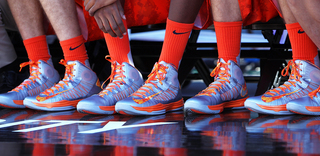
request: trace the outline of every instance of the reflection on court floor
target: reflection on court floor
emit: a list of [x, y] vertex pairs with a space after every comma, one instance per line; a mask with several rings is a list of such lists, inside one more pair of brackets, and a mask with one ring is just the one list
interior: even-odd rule
[[251, 118], [258, 115], [245, 110], [227, 111], [221, 114], [213, 115], [184, 116], [183, 112], [173, 112], [162, 115], [154, 116], [129, 116], [119, 115], [99, 116], [82, 114], [75, 111], [53, 112], [42, 112], [26, 109], [22, 110], [2, 109], [0, 112], [0, 149], [4, 154], [45, 155], [160, 155], [199, 155], [199, 153], [206, 155], [246, 155], [262, 153], [277, 154], [285, 153], [290, 154], [320, 154], [320, 135], [319, 133], [320, 117], [296, 116], [272, 116], [260, 115], [256, 118]]

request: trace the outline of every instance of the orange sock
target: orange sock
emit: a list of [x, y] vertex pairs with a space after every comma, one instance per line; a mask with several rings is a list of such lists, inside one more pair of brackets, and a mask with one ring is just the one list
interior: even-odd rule
[[40, 36], [38, 36], [33, 38], [27, 39], [22, 42], [24, 43], [28, 56], [28, 58], [33, 61], [36, 61], [41, 60], [45, 61], [49, 60], [51, 56], [50, 56], [46, 39], [46, 36], [44, 35]]
[[68, 61], [73, 61], [77, 60], [84, 64], [85, 64], [85, 60], [89, 59], [88, 58], [87, 52], [84, 43], [85, 43], [84, 39], [82, 35], [66, 40], [62, 41], [60, 41], [60, 45], [61, 45], [64, 55], [65, 60]]
[[291, 44], [292, 50], [292, 55], [293, 59], [307, 60], [313, 63], [315, 63], [314, 60], [318, 53], [317, 48], [316, 46], [304, 31], [301, 27], [299, 23], [297, 22], [298, 23], [286, 24], [286, 26]]
[[217, 40], [218, 56], [219, 58], [223, 58], [224, 61], [232, 60], [237, 63], [239, 64], [238, 60], [237, 62], [237, 57], [239, 56], [240, 52], [241, 41], [242, 21], [232, 22], [216, 22], [215, 20], [214, 24], [216, 35]]
[[175, 22], [167, 18], [167, 22], [165, 36], [161, 54], [159, 60], [159, 62], [164, 61], [167, 63], [171, 63], [177, 67], [178, 68], [179, 67], [179, 63], [182, 57], [188, 40], [194, 24], [192, 23], [181, 23]]
[[[128, 36], [128, 32], [125, 36], [124, 34], [122, 39], [121, 39], [117, 37], [113, 37], [108, 34], [109, 33], [104, 33], [105, 40], [107, 44], [107, 46], [110, 56], [113, 61], [117, 61], [120, 64], [124, 63], [122, 62], [132, 63], [132, 57], [130, 51], [130, 45]], [[126, 20], [123, 20], [123, 22], [127, 31], [127, 25]]]

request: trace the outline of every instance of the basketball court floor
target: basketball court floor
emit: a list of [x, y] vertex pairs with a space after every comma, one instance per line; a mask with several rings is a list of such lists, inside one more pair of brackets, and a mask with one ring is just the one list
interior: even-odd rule
[[143, 155], [148, 156], [153, 155], [176, 156], [233, 155], [320, 155], [320, 135], [319, 131], [320, 123], [320, 118], [312, 116], [276, 116], [258, 115], [247, 110], [229, 110], [217, 115], [184, 116], [182, 111], [168, 113], [163, 115], [151, 116], [127, 116], [116, 114], [117, 115], [102, 116], [81, 114], [74, 110], [70, 111], [56, 112], [43, 112], [26, 109], [22, 110], [2, 109], [0, 112], [0, 147], [1, 155], [115, 155], [119, 156], [128, 155]]
[[[26, 109], [0, 109], [0, 155], [42, 155], [46, 156], [57, 155], [113, 155], [117, 156], [134, 155], [151, 156], [155, 155], [168, 156], [194, 156], [217, 155], [233, 156], [236, 155], [251, 155], [255, 156], [270, 155], [320, 155], [320, 118], [316, 116], [302, 116], [298, 115], [284, 116], [276, 116], [260, 115], [249, 111], [245, 109], [233, 110], [225, 110], [223, 113], [214, 115], [198, 115], [186, 116], [182, 111], [172, 112], [166, 114], [154, 116], [128, 116], [116, 114], [114, 115], [90, 115], [78, 113], [76, 110], [57, 112], [45, 112]], [[185, 96], [191, 96], [206, 87], [203, 82], [195, 81], [182, 89]], [[256, 84], [248, 84], [250, 97], [254, 94]], [[207, 41], [205, 33], [199, 40]], [[137, 37], [146, 38], [143, 34], [131, 37]], [[247, 37], [254, 40], [257, 41], [255, 37]]]

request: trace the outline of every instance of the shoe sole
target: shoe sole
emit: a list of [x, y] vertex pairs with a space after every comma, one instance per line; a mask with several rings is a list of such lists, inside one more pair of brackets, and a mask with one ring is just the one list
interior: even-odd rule
[[9, 98], [3, 97], [1, 97], [0, 106], [0, 107], [7, 108], [26, 108], [23, 104], [23, 100], [13, 100]]
[[138, 107], [134, 106], [124, 103], [117, 103], [115, 107], [116, 112], [120, 113], [118, 114], [129, 115], [156, 115], [165, 114], [166, 112], [173, 111], [181, 110], [183, 108], [184, 102], [182, 98], [181, 99], [175, 102], [170, 103], [166, 104], [162, 104], [160, 103], [156, 105], [148, 107]]
[[[286, 104], [279, 106], [266, 106], [260, 105], [254, 102], [245, 101], [244, 104], [245, 108], [246, 108], [251, 111], [258, 113], [264, 114], [279, 115], [292, 115], [293, 113], [287, 110], [286, 111], [282, 111], [280, 110], [286, 109]], [[265, 108], [262, 108], [263, 107]]]
[[28, 108], [37, 110], [48, 111], [62, 111], [76, 109], [76, 106], [81, 99], [77, 100], [69, 101], [66, 100], [58, 102], [50, 103], [36, 103], [28, 100], [24, 100], [24, 105]]
[[239, 99], [226, 102], [216, 105], [211, 106], [203, 105], [199, 105], [198, 103], [194, 102], [190, 102], [185, 104], [185, 108], [184, 109], [186, 113], [191, 114], [216, 114], [220, 113], [225, 109], [240, 109], [244, 108], [244, 103], [245, 101], [248, 97], [240, 99]]
[[98, 106], [86, 104], [82, 103], [84, 104], [78, 104], [77, 109], [78, 112], [86, 114], [97, 114], [95, 115], [102, 114], [107, 115], [116, 114], [115, 107], [116, 106]]
[[305, 106], [297, 104], [288, 104], [287, 106], [287, 110], [294, 113], [304, 115], [320, 115], [320, 106]]

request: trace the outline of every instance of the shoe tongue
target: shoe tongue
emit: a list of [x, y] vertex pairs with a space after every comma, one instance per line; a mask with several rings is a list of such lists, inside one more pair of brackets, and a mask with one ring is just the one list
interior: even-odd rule
[[[228, 62], [224, 62], [226, 61], [222, 58], [220, 58], [219, 61], [224, 64]], [[224, 67], [220, 67], [221, 70], [225, 70], [225, 68]]]
[[124, 65], [122, 68], [122, 71], [125, 70], [123, 68], [127, 67], [126, 66], [124, 63], [120, 64], [119, 63], [115, 61], [116, 65], [114, 66], [115, 70], [115, 76], [114, 74], [113, 78], [118, 75], [119, 72], [120, 74], [121, 70], [121, 69], [117, 69], [117, 66]]
[[[69, 65], [75, 63], [76, 64], [80, 64], [78, 63], [84, 64], [77, 60], [74, 61], [67, 61], [68, 66]], [[90, 67], [89, 61], [87, 60], [86, 60], [84, 65], [88, 67]]]
[[[168, 66], [168, 63], [167, 63], [163, 61], [162, 61], [158, 63], [159, 65]], [[162, 73], [161, 70], [158, 70], [158, 73]], [[155, 68], [155, 67], [156, 66], [152, 67]]]
[[222, 58], [221, 58], [218, 60], [222, 63], [226, 63], [224, 59]]
[[[307, 61], [300, 60], [296, 60], [293, 62], [297, 65], [295, 66], [301, 69], [301, 72], [299, 69], [298, 71], [300, 75], [303, 75], [304, 74], [303, 70], [304, 71], [303, 67], [306, 67], [304, 66], [299, 65], [303, 62], [303, 63], [307, 63]], [[292, 69], [293, 69], [292, 66], [290, 67], [291, 71], [290, 75], [292, 75], [293, 74]]]
[[169, 63], [167, 63], [163, 61], [157, 63], [165, 66]]

